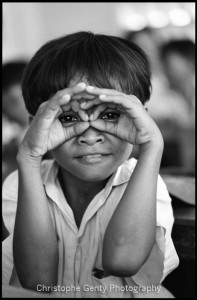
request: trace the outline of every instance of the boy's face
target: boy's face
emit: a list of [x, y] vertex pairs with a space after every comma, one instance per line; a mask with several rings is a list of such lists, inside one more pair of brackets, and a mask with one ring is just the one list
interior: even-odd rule
[[109, 177], [125, 160], [129, 158], [132, 149], [132, 145], [127, 143], [116, 137], [107, 133], [100, 132], [90, 127], [80, 136], [72, 138], [71, 140], [67, 141], [59, 147], [53, 151], [54, 157], [61, 167], [66, 171], [70, 173], [80, 179], [87, 181], [100, 181], [105, 179]]
[[[90, 127], [79, 136], [77, 136], [67, 141], [53, 151], [53, 155], [55, 159], [58, 163], [64, 170], [64, 172], [71, 174], [75, 177], [84, 181], [101, 181], [107, 179], [124, 161], [128, 159], [131, 153], [133, 146], [117, 137], [108, 133], [99, 131], [92, 127]], [[94, 106], [86, 112], [90, 115], [94, 109]], [[77, 81], [70, 83], [73, 85], [78, 83]], [[83, 82], [87, 84], [87, 80]]]

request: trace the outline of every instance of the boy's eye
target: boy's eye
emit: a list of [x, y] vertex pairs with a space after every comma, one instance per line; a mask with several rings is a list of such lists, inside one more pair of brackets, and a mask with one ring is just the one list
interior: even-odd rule
[[122, 113], [120, 113], [116, 111], [115, 112], [113, 111], [108, 111], [110, 112], [106, 112], [101, 115], [100, 118], [108, 121], [113, 121], [119, 119], [119, 118], [121, 114]]
[[62, 114], [59, 118], [60, 122], [63, 124], [67, 124], [75, 122], [79, 120], [78, 116], [75, 116], [77, 115], [70, 113], [66, 113], [68, 114]]

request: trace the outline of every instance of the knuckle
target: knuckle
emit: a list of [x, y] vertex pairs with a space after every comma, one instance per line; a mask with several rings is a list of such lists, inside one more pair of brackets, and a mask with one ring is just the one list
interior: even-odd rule
[[140, 105], [142, 104], [138, 97], [136, 96], [134, 96], [134, 101]]
[[39, 109], [41, 109], [45, 107], [47, 103], [46, 101], [44, 102], [42, 102], [39, 107]]
[[62, 97], [64, 95], [65, 91], [66, 90], [60, 90], [56, 92], [56, 96], [58, 97]]
[[44, 113], [44, 112], [46, 109], [46, 107], [48, 103], [48, 101], [44, 101], [46, 102], [42, 102], [39, 107], [37, 112], [40, 114]]

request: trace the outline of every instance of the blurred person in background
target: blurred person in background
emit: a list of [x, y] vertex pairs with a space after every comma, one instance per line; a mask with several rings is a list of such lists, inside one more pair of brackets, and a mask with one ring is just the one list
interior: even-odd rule
[[194, 153], [195, 149], [194, 122], [194, 96], [195, 88], [194, 84], [195, 76], [194, 70], [195, 60], [194, 52], [195, 46], [193, 42], [189, 40], [176, 40], [164, 42], [159, 30], [148, 27], [136, 32], [126, 32], [126, 39], [137, 44], [148, 53], [151, 61], [153, 70], [152, 77], [152, 95], [148, 107], [148, 111], [157, 124], [161, 131], [163, 136], [165, 145], [161, 165], [161, 172], [175, 172], [194, 175]]
[[[3, 76], [2, 83], [2, 136], [2, 183], [8, 175], [17, 168], [16, 161], [16, 155], [18, 151], [18, 147], [24, 135], [25, 131], [27, 127], [28, 117], [25, 107], [23, 97], [22, 98], [21, 82], [24, 70], [26, 66], [27, 62], [23, 60], [19, 61], [14, 61], [3, 64], [2, 71]], [[10, 234], [4, 223], [3, 215], [2, 218], [2, 241]]]
[[[23, 73], [28, 62], [24, 60], [18, 61], [13, 61], [3, 64], [3, 68], [2, 93], [2, 114], [3, 126], [2, 137], [3, 135], [2, 144], [2, 183], [8, 175], [12, 172], [17, 169], [16, 159], [16, 155], [18, 151], [18, 147], [21, 142], [28, 127], [29, 117], [27, 113], [22, 95], [21, 84]], [[52, 156], [49, 151], [44, 157], [44, 159], [50, 159]]]
[[26, 66], [27, 62], [23, 60], [19, 61], [13, 61], [3, 64], [2, 71], [3, 76], [2, 85], [2, 125], [2, 151], [2, 181], [13, 171], [17, 168], [16, 161], [16, 155], [18, 151], [18, 147], [23, 137], [27, 127], [28, 121], [28, 117], [23, 98], [22, 93], [21, 86], [21, 82], [24, 70]]
[[178, 94], [184, 98], [186, 105], [188, 111], [190, 115], [189, 122], [188, 126], [193, 126], [194, 119], [195, 99], [195, 44], [190, 40], [187, 39], [183, 40], [174, 40], [162, 45], [161, 50], [161, 59], [163, 63], [164, 70], [169, 81], [170, 87], [175, 90]]
[[184, 112], [184, 117], [180, 119], [177, 123], [181, 161], [181, 165], [185, 173], [189, 173], [194, 174], [195, 170], [195, 101], [195, 46], [194, 42], [188, 39], [181, 39], [177, 40], [172, 40], [160, 46], [160, 55], [163, 69], [165, 74], [168, 81], [169, 87], [174, 93], [178, 98], [177, 106], [176, 108], [178, 112], [181, 108]]

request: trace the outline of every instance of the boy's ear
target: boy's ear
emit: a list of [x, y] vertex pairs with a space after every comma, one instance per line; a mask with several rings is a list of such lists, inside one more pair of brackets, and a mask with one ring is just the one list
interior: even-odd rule
[[29, 115], [28, 121], [28, 125], [30, 125], [33, 119], [33, 116], [31, 115]]

